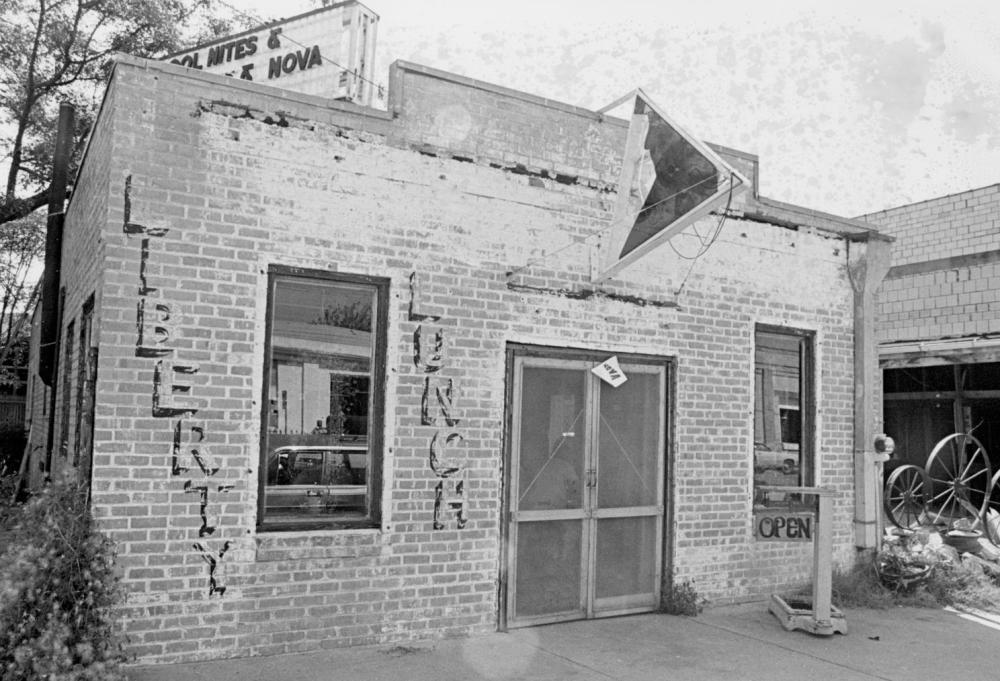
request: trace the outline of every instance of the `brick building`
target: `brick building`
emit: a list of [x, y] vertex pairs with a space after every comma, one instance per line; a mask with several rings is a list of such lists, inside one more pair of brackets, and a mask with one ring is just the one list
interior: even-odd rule
[[[716, 603], [756, 598], [809, 580], [811, 544], [755, 536], [754, 515], [773, 502], [787, 508], [803, 500], [758, 485], [820, 485], [834, 489], [834, 556], [843, 564], [875, 539], [874, 468], [868, 451], [878, 410], [872, 308], [889, 243], [863, 224], [758, 197], [755, 156], [716, 148], [754, 187], [600, 286], [591, 279], [615, 196], [628, 124], [598, 113], [408, 63], [392, 65], [387, 112], [126, 56], [117, 62], [67, 212], [63, 251], [61, 347], [50, 471], [39, 457], [34, 475], [71, 473], [91, 481], [93, 511], [118, 546], [133, 651], [145, 662], [263, 654], [477, 632], [557, 620], [656, 610], [670, 585], [687, 579]], [[33, 391], [33, 438], [43, 433], [45, 388]], [[617, 387], [591, 371], [604, 366], [628, 379]]]
[[885, 375], [885, 430], [896, 439], [900, 461], [923, 465], [936, 442], [954, 432], [972, 432], [991, 456], [994, 472], [1000, 462], [1000, 307], [1000, 185], [993, 185], [873, 213], [862, 218], [897, 239], [878, 305], [879, 360]]

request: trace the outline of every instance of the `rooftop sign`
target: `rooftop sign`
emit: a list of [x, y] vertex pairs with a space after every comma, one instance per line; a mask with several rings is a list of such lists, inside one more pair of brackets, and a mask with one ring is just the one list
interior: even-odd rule
[[371, 84], [378, 15], [354, 0], [331, 5], [287, 19], [274, 22], [166, 57], [165, 61], [211, 73], [221, 74], [317, 96], [349, 100], [362, 105], [371, 105], [373, 98], [382, 96]]

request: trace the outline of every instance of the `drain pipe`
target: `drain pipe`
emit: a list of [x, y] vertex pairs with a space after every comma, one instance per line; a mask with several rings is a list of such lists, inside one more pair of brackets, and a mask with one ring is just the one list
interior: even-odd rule
[[65, 214], [64, 210], [68, 171], [73, 139], [74, 106], [64, 101], [60, 106], [51, 185], [50, 183], [46, 236], [45, 267], [42, 280], [41, 305], [41, 321], [38, 375], [49, 390], [49, 403], [45, 461], [45, 476], [51, 476], [52, 457], [54, 446], [55, 416], [58, 376], [59, 341], [62, 312], [62, 297], [60, 293], [62, 240]]

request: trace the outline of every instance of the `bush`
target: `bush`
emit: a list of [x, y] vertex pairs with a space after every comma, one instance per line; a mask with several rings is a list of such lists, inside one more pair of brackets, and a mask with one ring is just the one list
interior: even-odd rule
[[84, 489], [71, 481], [52, 484], [17, 510], [13, 538], [0, 557], [0, 680], [5, 681], [26, 681], [38, 679], [57, 681], [118, 681], [126, 678], [119, 665], [125, 661], [122, 640], [115, 627], [113, 610], [123, 597], [113, 569], [114, 554], [111, 540], [95, 531]]
[[13, 501], [17, 477], [16, 473], [11, 471], [0, 465], [0, 533], [9, 529], [13, 523], [14, 515], [14, 506]]
[[702, 612], [707, 601], [697, 591], [692, 580], [685, 580], [679, 583], [672, 582], [664, 600], [664, 611], [670, 615], [696, 616]]

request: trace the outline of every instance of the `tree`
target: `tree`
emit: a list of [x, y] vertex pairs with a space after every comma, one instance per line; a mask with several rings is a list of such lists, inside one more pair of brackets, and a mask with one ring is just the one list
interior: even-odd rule
[[0, 231], [0, 392], [19, 389], [24, 379], [19, 369], [26, 364], [28, 334], [30, 330], [26, 316], [38, 295], [38, 288], [34, 283], [38, 274], [36, 264], [44, 248], [44, 222], [41, 215], [35, 214], [9, 223], [5, 229]]
[[29, 214], [48, 203], [48, 182], [51, 169], [59, 101], [68, 100], [76, 105], [77, 113], [70, 175], [72, 179], [106, 81], [112, 53], [122, 52], [140, 56], [161, 56], [202, 39], [245, 27], [247, 19], [225, 6], [207, 0], [0, 0], [0, 141], [5, 151], [6, 179], [0, 202], [0, 228]]

